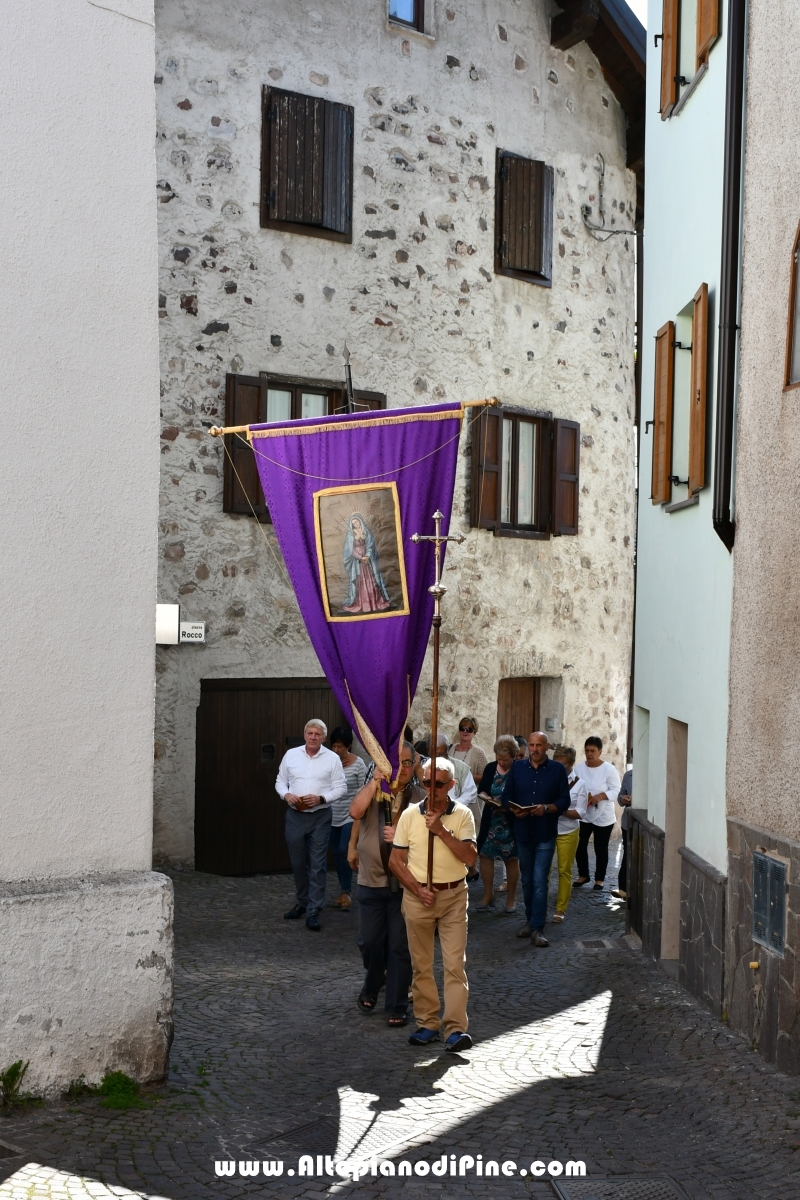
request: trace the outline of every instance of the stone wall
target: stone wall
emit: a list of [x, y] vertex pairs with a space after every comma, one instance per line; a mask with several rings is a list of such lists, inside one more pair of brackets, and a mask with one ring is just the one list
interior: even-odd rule
[[[448, 554], [442, 660], [443, 722], [448, 732], [465, 711], [477, 715], [485, 748], [494, 741], [498, 679], [547, 675], [564, 704], [559, 735], [573, 742], [600, 732], [617, 767], [624, 763], [632, 601], [634, 238], [593, 239], [581, 223], [580, 204], [587, 202], [598, 217], [600, 152], [605, 160], [604, 211], [609, 228], [632, 228], [636, 183], [625, 167], [625, 116], [606, 85], [598, 62], [583, 43], [565, 54], [549, 47], [550, 5], [494, 0], [431, 5], [429, 37], [390, 25], [384, 0], [348, 0], [321, 7], [308, 0], [257, 5], [241, 0], [206, 5], [159, 0], [156, 13], [162, 389], [161, 602], [180, 602], [186, 618], [208, 621], [207, 645], [158, 650], [155, 837], [157, 861], [192, 862], [195, 714], [202, 677], [320, 675], [269, 526], [222, 513], [222, 447], [205, 433], [224, 413], [225, 372], [273, 373], [341, 381], [343, 341], [352, 351], [355, 386], [387, 393], [390, 406], [497, 395], [502, 401], [580, 421], [582, 436], [580, 533], [551, 541], [515, 540], [469, 529], [469, 437], [463, 435], [452, 522], [469, 540]], [[268, 83], [355, 106], [353, 245], [259, 228], [261, 87]], [[555, 169], [553, 287], [494, 276], [494, 158], [498, 147], [548, 161]], [[430, 701], [427, 663], [411, 719], [422, 731]]]
[[[800, 844], [773, 835], [735, 818], [728, 818], [729, 859], [728, 896], [728, 935], [726, 942], [727, 1009], [731, 1025], [751, 1039], [761, 1054], [784, 1071], [800, 1074], [800, 971], [797, 960], [797, 934], [800, 909]], [[776, 855], [788, 862], [788, 883], [785, 952], [782, 956], [753, 941], [752, 875], [753, 854], [757, 849]], [[750, 968], [751, 961], [759, 964], [757, 969]]]
[[631, 808], [629, 812], [633, 818], [629, 830], [630, 843], [628, 905], [628, 925], [641, 939], [643, 952], [658, 962], [661, 956], [661, 932], [664, 847], [664, 832], [647, 819], [646, 811]]
[[716, 1017], [721, 1019], [724, 1015], [725, 913], [726, 877], [685, 846], [678, 851], [681, 857], [681, 896], [680, 917], [679, 982], [707, 1006]]

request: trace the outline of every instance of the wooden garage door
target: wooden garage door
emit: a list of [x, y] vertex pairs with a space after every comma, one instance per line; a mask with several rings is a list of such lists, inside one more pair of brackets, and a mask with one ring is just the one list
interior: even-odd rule
[[214, 679], [201, 681], [201, 696], [196, 725], [195, 869], [222, 875], [237, 875], [289, 871], [290, 863], [284, 836], [285, 805], [274, 788], [280, 762], [288, 747], [303, 744], [303, 729], [308, 719], [319, 716], [331, 730], [345, 720], [325, 679], [288, 679]]
[[527, 738], [531, 732], [538, 730], [540, 721], [540, 680], [536, 678], [512, 678], [499, 680], [498, 694], [497, 737], [504, 734], [521, 735]]

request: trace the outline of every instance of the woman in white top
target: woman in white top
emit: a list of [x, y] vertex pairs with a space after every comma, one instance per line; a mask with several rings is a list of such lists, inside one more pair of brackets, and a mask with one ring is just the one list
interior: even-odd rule
[[349, 808], [356, 794], [364, 786], [366, 779], [366, 765], [361, 758], [352, 753], [353, 733], [347, 725], [334, 729], [331, 735], [331, 747], [341, 760], [347, 786], [347, 794], [332, 804], [332, 821], [330, 833], [329, 846], [333, 853], [341, 892], [333, 904], [343, 910], [351, 909], [352, 869], [348, 862], [348, 849], [353, 822], [349, 815]]
[[568, 776], [571, 806], [558, 820], [556, 847], [556, 857], [558, 869], [558, 888], [556, 910], [553, 919], [554, 924], [563, 922], [571, 894], [572, 886], [572, 869], [579, 841], [580, 821], [586, 817], [588, 799], [586, 785], [574, 772], [576, 753], [573, 747], [559, 745], [555, 749], [553, 758], [564, 766]]
[[586, 816], [581, 819], [576, 859], [579, 875], [572, 887], [581, 887], [589, 881], [588, 844], [590, 838], [594, 836], [595, 864], [595, 877], [593, 890], [602, 890], [604, 883], [608, 860], [608, 844], [616, 819], [615, 802], [620, 790], [620, 777], [615, 767], [601, 758], [602, 742], [599, 737], [591, 736], [585, 742], [585, 763], [576, 765], [575, 773], [586, 785], [588, 796]]

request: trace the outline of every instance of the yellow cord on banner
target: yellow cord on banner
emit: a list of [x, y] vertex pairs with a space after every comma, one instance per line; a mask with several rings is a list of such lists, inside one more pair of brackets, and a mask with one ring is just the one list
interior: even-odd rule
[[267, 536], [251, 502], [249, 494], [242, 482], [224, 438], [222, 444], [226, 455], [242, 491], [246, 498], [249, 506], [264, 540], [274, 558], [280, 572], [289, 588], [294, 594], [294, 589], [285, 567], [278, 557]]

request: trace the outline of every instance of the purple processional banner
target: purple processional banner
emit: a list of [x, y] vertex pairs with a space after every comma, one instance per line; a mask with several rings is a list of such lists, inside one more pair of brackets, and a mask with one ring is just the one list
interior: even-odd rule
[[448, 532], [463, 411], [460, 403], [249, 426], [248, 432], [269, 512], [310, 639], [333, 691], [356, 734], [381, 771], [397, 773], [401, 740], [422, 667], [432, 622], [433, 600], [428, 590], [434, 579], [434, 550], [431, 542], [411, 543], [412, 533], [434, 534], [433, 511], [443, 512], [442, 533]]

